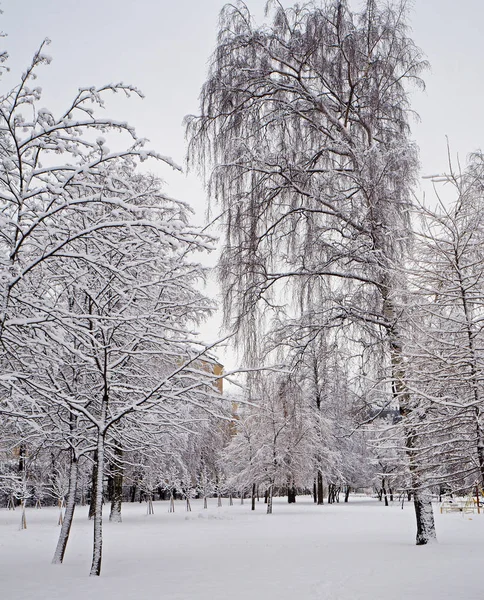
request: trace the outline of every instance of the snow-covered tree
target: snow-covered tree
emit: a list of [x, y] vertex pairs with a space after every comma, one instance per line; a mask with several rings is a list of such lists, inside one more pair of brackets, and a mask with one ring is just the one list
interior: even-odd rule
[[[210, 303], [195, 289], [204, 272], [192, 258], [194, 251], [208, 248], [211, 240], [189, 225], [189, 207], [164, 195], [158, 178], [137, 172], [137, 163], [151, 157], [175, 167], [170, 159], [145, 150], [130, 125], [95, 115], [109, 91], [141, 95], [134, 87], [121, 84], [81, 89], [65, 111], [57, 115], [41, 107], [41, 89], [31, 86], [39, 66], [49, 62], [43, 45], [17, 86], [0, 98], [1, 175], [0, 264], [1, 411], [8, 416], [32, 421], [71, 451], [70, 487], [65, 518], [54, 560], [61, 563], [74, 511], [79, 458], [91, 452], [95, 462], [94, 501], [94, 547], [91, 574], [100, 575], [102, 548], [102, 501], [106, 453], [112, 431], [127, 416], [146, 411], [155, 411], [166, 427], [177, 422], [177, 410], [188, 402], [202, 408], [209, 405], [214, 394], [211, 375], [196, 363], [207, 349], [198, 341], [193, 326], [208, 313]], [[111, 152], [107, 144], [115, 131], [130, 135], [133, 144], [126, 150]]]
[[[419, 76], [426, 64], [407, 32], [405, 1], [389, 4], [367, 0], [360, 12], [352, 12], [347, 2], [333, 0], [321, 6], [310, 4], [285, 9], [278, 3], [271, 4], [273, 21], [257, 28], [245, 4], [227, 5], [222, 11], [218, 44], [212, 59], [209, 75], [201, 93], [201, 116], [188, 119], [192, 158], [208, 172], [210, 194], [223, 208], [224, 246], [220, 268], [225, 297], [226, 323], [238, 332], [251, 368], [260, 364], [257, 331], [261, 332], [262, 310], [276, 310], [284, 304], [283, 291], [290, 287], [299, 299], [308, 279], [326, 279], [330, 296], [325, 299], [326, 320], [350, 320], [372, 326], [379, 340], [383, 329], [388, 375], [405, 420], [413, 410], [405, 380], [400, 312], [401, 297], [406, 285], [401, 271], [410, 234], [408, 208], [417, 166], [416, 148], [409, 137], [409, 106], [408, 83], [422, 84]], [[435, 536], [431, 505], [423, 487], [414, 485], [418, 544], [425, 544]], [[411, 464], [415, 463], [416, 432], [408, 426], [405, 437]]]

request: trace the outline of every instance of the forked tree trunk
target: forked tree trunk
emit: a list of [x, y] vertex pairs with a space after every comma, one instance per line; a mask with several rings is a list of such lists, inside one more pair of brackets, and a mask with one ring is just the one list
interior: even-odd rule
[[69, 537], [75, 509], [75, 505], [78, 476], [78, 461], [76, 457], [72, 455], [69, 476], [69, 485], [67, 497], [65, 513], [55, 552], [52, 561], [53, 564], [61, 564], [63, 561]]
[[382, 481], [382, 495], [384, 499], [384, 503], [387, 508], [389, 505], [385, 483], [385, 479], [383, 476]]
[[151, 492], [147, 494], [147, 515], [151, 515], [154, 514], [153, 499], [153, 495]]

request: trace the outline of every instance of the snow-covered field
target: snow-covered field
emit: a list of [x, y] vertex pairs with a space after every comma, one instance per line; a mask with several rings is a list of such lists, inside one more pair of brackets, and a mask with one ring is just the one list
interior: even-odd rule
[[346, 504], [317, 507], [307, 498], [298, 498], [297, 505], [287, 505], [283, 499], [275, 499], [274, 513], [266, 516], [262, 500], [253, 514], [248, 502], [217, 508], [215, 499], [209, 500], [209, 509], [203, 511], [201, 501], [193, 501], [192, 513], [186, 513], [182, 502], [177, 503], [175, 514], [167, 513], [168, 503], [155, 502], [155, 515], [146, 516], [146, 504], [123, 505], [123, 524], [104, 523], [105, 541], [101, 578], [89, 578], [92, 525], [86, 518], [87, 507], [78, 508], [64, 564], [56, 567], [50, 564], [58, 533], [58, 510], [51, 508], [27, 510], [28, 530], [19, 531], [20, 511], [0, 510], [0, 598], [12, 600], [144, 600], [148, 598], [174, 600], [417, 600], [483, 600], [484, 594], [481, 573], [484, 551], [484, 515], [436, 514], [439, 543], [424, 547], [414, 547], [414, 516], [409, 505], [402, 510], [396, 505], [386, 508], [375, 500], [355, 498]]

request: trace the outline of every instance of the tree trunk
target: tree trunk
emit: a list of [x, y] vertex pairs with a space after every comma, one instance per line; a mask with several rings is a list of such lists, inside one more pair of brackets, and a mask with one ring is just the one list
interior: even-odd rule
[[316, 478], [313, 482], [313, 500], [316, 505], [317, 502], [317, 491]]
[[384, 498], [384, 503], [387, 508], [389, 505], [385, 483], [385, 479], [383, 476], [382, 481], [382, 494]]
[[484, 490], [484, 433], [480, 421], [480, 410], [477, 405], [474, 410], [475, 410], [475, 414], [477, 435], [477, 452], [479, 468], [480, 476], [480, 485]]
[[417, 523], [417, 528], [416, 545], [423, 545], [436, 540], [436, 536], [433, 512], [431, 500], [428, 493], [420, 491], [414, 493], [414, 504]]
[[[418, 461], [417, 450], [419, 446], [419, 437], [417, 429], [410, 419], [413, 413], [410, 394], [405, 379], [406, 374], [403, 357], [403, 350], [399, 334], [394, 324], [388, 331], [392, 374], [392, 394], [398, 400], [400, 408], [400, 416], [402, 417], [406, 452], [409, 462], [409, 468], [414, 499], [414, 503], [417, 526], [416, 544], [422, 545], [436, 539], [435, 526], [431, 500], [425, 488], [425, 483], [422, 479], [422, 468]], [[383, 301], [383, 313], [389, 323], [396, 323], [397, 319], [395, 308], [389, 296], [390, 285], [388, 281], [388, 273], [381, 289]]]
[[20, 530], [27, 529], [25, 506], [25, 499], [22, 499], [21, 502], [21, 519]]
[[345, 497], [344, 502], [348, 504], [350, 492], [351, 489], [349, 485], [347, 485], [345, 491]]
[[69, 476], [69, 485], [65, 513], [57, 545], [52, 561], [53, 564], [61, 564], [63, 561], [69, 537], [75, 509], [76, 502], [76, 495], [78, 475], [78, 459], [72, 454]]
[[92, 476], [91, 481], [92, 479], [90, 502], [88, 518], [91, 519], [94, 517], [96, 509], [95, 505], [97, 496], [97, 472], [98, 458], [97, 451], [94, 452], [93, 461]]
[[254, 482], [252, 486], [251, 506], [251, 510], [255, 510], [256, 491], [256, 485]]
[[269, 488], [268, 492], [267, 505], [267, 514], [272, 514], [273, 510], [273, 485], [270, 485]]
[[322, 473], [319, 469], [317, 475], [317, 504], [320, 505], [324, 504], [324, 497], [323, 482], [323, 478]]
[[115, 442], [114, 451], [115, 458], [112, 467], [112, 493], [111, 506], [109, 520], [118, 523], [122, 522], [122, 517], [121, 512], [122, 508], [123, 488], [123, 467], [122, 465], [123, 449]]
[[151, 492], [147, 494], [147, 515], [151, 515], [154, 514], [153, 499], [153, 495]]
[[96, 489], [94, 511], [94, 530], [93, 553], [90, 576], [99, 576], [101, 572], [102, 554], [102, 503], [103, 485], [104, 471], [105, 449], [105, 433], [98, 429], [97, 452], [97, 460], [95, 464], [96, 480]]

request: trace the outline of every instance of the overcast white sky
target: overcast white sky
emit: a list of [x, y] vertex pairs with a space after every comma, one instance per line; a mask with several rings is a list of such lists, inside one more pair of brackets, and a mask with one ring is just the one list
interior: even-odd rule
[[[205, 78], [208, 58], [215, 45], [217, 17], [224, 0], [2, 0], [1, 29], [9, 36], [2, 42], [9, 52], [11, 72], [3, 79], [2, 88], [15, 84], [43, 39], [48, 36], [52, 41], [47, 51], [53, 58], [52, 65], [44, 68], [38, 82], [44, 90], [43, 105], [54, 111], [63, 108], [79, 87], [122, 81], [138, 86], [146, 95], [145, 100], [116, 98], [107, 108], [108, 115], [130, 121], [141, 136], [151, 139], [151, 147], [183, 164], [185, 151], [184, 133], [181, 123], [185, 114], [197, 112], [199, 89]], [[450, 141], [453, 152], [464, 162], [467, 154], [484, 146], [483, 102], [484, 98], [484, 37], [481, 32], [484, 21], [484, 2], [480, 0], [415, 0], [411, 18], [414, 39], [423, 50], [431, 64], [431, 71], [426, 74], [427, 92], [415, 94], [414, 105], [422, 120], [414, 125], [414, 137], [420, 146], [423, 175], [446, 170], [446, 134]], [[194, 176], [187, 179], [164, 170], [161, 174], [167, 181], [169, 194], [189, 202], [202, 215], [206, 198], [202, 186]], [[247, 0], [247, 4], [257, 17], [262, 17], [265, 0]]]

